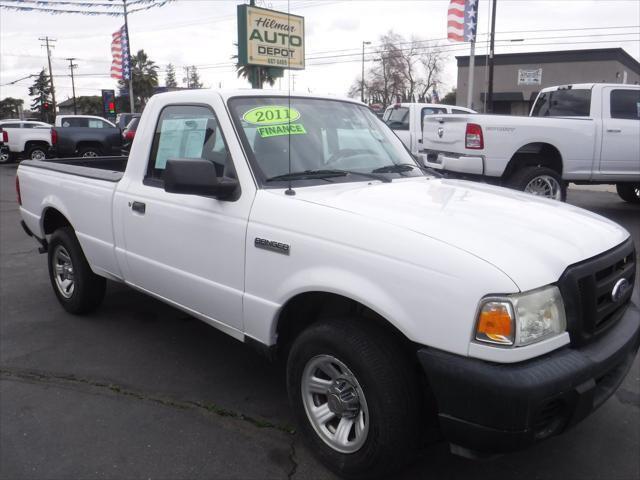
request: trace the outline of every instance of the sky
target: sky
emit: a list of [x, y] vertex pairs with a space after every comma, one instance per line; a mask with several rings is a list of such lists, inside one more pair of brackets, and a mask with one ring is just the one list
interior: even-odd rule
[[[456, 55], [469, 55], [469, 44], [446, 41], [446, 24], [448, 0], [288, 0], [258, 0], [258, 5], [305, 16], [307, 67], [304, 71], [289, 71], [274, 87], [295, 91], [344, 96], [361, 71], [363, 41], [373, 42], [367, 48], [366, 67], [372, 66], [379, 37], [391, 30], [409, 39], [413, 37], [428, 41], [421, 45], [439, 45], [447, 56], [440, 95], [444, 94], [456, 85]], [[76, 95], [100, 95], [100, 89], [116, 88], [116, 81], [109, 78], [111, 34], [122, 25], [122, 18], [70, 14], [54, 15], [38, 12], [18, 12], [0, 8], [0, 99], [9, 96], [25, 99], [25, 107], [29, 104], [28, 89], [34, 79], [22, 80], [12, 85], [8, 83], [39, 71], [47, 65], [46, 51], [39, 38], [47, 36], [56, 40], [52, 56], [52, 66], [58, 103], [72, 96], [67, 57], [76, 57]], [[496, 12], [496, 53], [622, 47], [634, 58], [640, 59], [640, 0], [498, 0]], [[143, 49], [160, 68], [159, 83], [164, 84], [164, 69], [169, 62], [178, 67], [177, 79], [182, 80], [182, 66], [197, 65], [204, 86], [216, 88], [247, 88], [249, 83], [236, 77], [231, 58], [236, 53], [236, 5], [247, 2], [236, 0], [175, 0], [165, 6], [129, 15], [129, 25], [132, 50]], [[488, 12], [490, 0], [479, 0], [477, 55], [486, 52], [490, 16]], [[0, 4], [15, 4], [15, 0], [0, 0]]]

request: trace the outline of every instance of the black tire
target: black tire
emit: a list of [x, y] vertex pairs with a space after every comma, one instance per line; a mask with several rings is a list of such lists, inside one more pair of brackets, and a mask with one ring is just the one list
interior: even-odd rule
[[[311, 326], [299, 335], [293, 344], [287, 360], [287, 383], [289, 398], [302, 431], [313, 452], [332, 470], [343, 477], [354, 479], [378, 477], [400, 470], [414, 459], [418, 451], [424, 444], [424, 435], [428, 408], [423, 399], [421, 378], [417, 366], [389, 333], [376, 325], [373, 321], [355, 318], [342, 318], [322, 321]], [[362, 445], [355, 452], [341, 453], [332, 447], [317, 433], [306, 412], [302, 388], [305, 368], [320, 356], [330, 356], [342, 362], [352, 372], [364, 395], [369, 417], [368, 432]], [[329, 402], [329, 395], [324, 395], [325, 400]]]
[[7, 149], [4, 148], [0, 149], [0, 164], [6, 164], [11, 163], [14, 159], [14, 155]]
[[47, 157], [48, 147], [41, 145], [33, 145], [27, 149], [26, 154], [26, 158], [32, 160], [45, 160]]
[[[106, 286], [106, 279], [97, 275], [91, 270], [72, 228], [64, 227], [55, 231], [50, 239], [48, 247], [48, 262], [50, 281], [57, 298], [65, 310], [73, 314], [81, 314], [88, 313], [96, 309], [103, 300]], [[69, 257], [72, 277], [65, 278], [65, 280], [72, 278], [73, 286], [64, 292], [55, 265], [62, 267], [61, 257], [62, 253]]]
[[94, 157], [101, 156], [101, 151], [99, 147], [91, 146], [87, 147], [84, 147], [80, 149], [79, 148], [78, 155], [80, 157], [87, 157], [89, 158]]
[[559, 173], [552, 169], [546, 167], [534, 166], [530, 166], [528, 167], [523, 167], [517, 170], [506, 180], [505, 184], [510, 188], [521, 191], [525, 191], [532, 181], [536, 179], [548, 177], [557, 183], [558, 191], [558, 197], [554, 198], [549, 196], [545, 197], [562, 201], [566, 201], [567, 188], [567, 184], [561, 177]]
[[627, 202], [634, 204], [640, 204], [640, 184], [621, 183], [616, 185], [617, 192], [621, 199]]

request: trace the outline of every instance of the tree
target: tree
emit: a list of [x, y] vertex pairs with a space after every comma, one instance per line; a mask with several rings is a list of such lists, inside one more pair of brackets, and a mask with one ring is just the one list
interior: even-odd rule
[[448, 105], [456, 105], [456, 100], [457, 92], [455, 87], [443, 97], [441, 103]]
[[196, 66], [190, 66], [184, 67], [185, 75], [183, 81], [186, 85], [187, 88], [196, 89], [204, 88], [202, 83], [201, 83], [199, 75]]
[[78, 112], [87, 115], [93, 115], [102, 116], [104, 112], [103, 111], [103, 105], [101, 96], [81, 96], [76, 98], [76, 103]]
[[166, 72], [165, 83], [166, 87], [176, 87], [178, 86], [175, 74], [175, 68], [173, 64], [169, 63], [166, 68]]
[[[416, 37], [412, 37], [410, 41], [406, 41], [404, 37], [392, 31], [379, 38], [379, 57], [374, 60], [374, 64], [367, 72], [364, 83], [365, 97], [369, 103], [380, 103], [386, 106], [397, 101], [422, 101], [431, 96], [427, 93], [436, 88], [439, 84], [444, 61], [444, 57], [437, 45], [430, 46]], [[362, 86], [360, 77], [349, 89], [348, 95], [352, 97], [360, 96]]]
[[[269, 69], [261, 67], [246, 65], [242, 65], [238, 63], [238, 55], [236, 54], [230, 58], [236, 62], [235, 67], [238, 78], [242, 77], [243, 78], [250, 82], [254, 69], [257, 69], [258, 73], [260, 77], [260, 85], [262, 86], [266, 83], [270, 86], [274, 85], [277, 77], [274, 77]], [[238, 45], [234, 43], [237, 48]]]
[[9, 118], [19, 118], [23, 105], [24, 101], [22, 99], [18, 99], [10, 97], [7, 97], [0, 101], [0, 118], [4, 119]]
[[50, 99], [51, 91], [51, 84], [48, 76], [43, 68], [39, 74], [31, 87], [29, 87], [29, 95], [34, 98], [31, 104], [31, 109], [39, 113], [40, 119], [45, 122], [51, 123], [52, 117], [54, 116], [53, 107]]
[[[149, 98], [153, 95], [158, 84], [158, 67], [147, 55], [143, 50], [139, 50], [136, 55], [133, 55], [131, 59], [131, 68], [135, 106], [136, 110], [142, 110], [146, 104]], [[120, 91], [128, 93], [128, 89], [124, 80], [119, 80], [118, 84]]]

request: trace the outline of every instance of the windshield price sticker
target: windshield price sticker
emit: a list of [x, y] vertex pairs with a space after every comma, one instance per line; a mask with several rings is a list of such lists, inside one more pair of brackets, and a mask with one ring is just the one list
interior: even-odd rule
[[264, 138], [280, 136], [306, 134], [307, 132], [302, 124], [286, 124], [282, 125], [278, 125], [259, 127], [257, 129], [261, 137]]
[[242, 117], [245, 122], [255, 125], [273, 125], [294, 122], [300, 118], [300, 112], [295, 109], [284, 106], [265, 106], [254, 108], [246, 112]]

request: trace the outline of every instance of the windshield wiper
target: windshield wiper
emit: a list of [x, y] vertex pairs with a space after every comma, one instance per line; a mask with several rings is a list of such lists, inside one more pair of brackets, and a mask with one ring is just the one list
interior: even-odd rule
[[348, 170], [332, 169], [320, 169], [316, 170], [307, 170], [298, 172], [294, 172], [275, 176], [266, 179], [265, 182], [293, 180], [306, 179], [313, 179], [318, 178], [318, 179], [351, 175], [357, 175], [387, 183], [391, 182], [391, 179], [381, 175], [377, 175], [374, 173], [368, 173]]
[[371, 172], [376, 173], [399, 173], [408, 171], [411, 169], [416, 168], [426, 173], [428, 173], [437, 177], [442, 177], [441, 173], [429, 167], [421, 166], [417, 164], [405, 163], [396, 164], [384, 166], [376, 169]]

